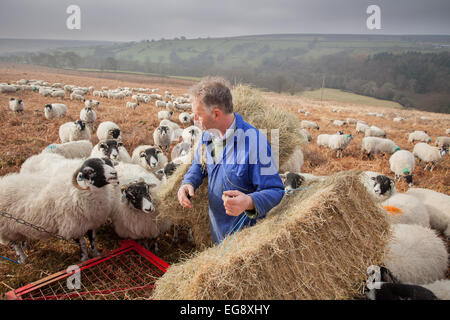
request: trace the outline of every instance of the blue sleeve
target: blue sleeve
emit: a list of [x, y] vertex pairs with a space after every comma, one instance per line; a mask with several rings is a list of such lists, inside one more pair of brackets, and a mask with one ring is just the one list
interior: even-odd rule
[[[249, 176], [256, 188], [255, 192], [248, 194], [252, 197], [257, 214], [256, 219], [264, 218], [266, 216], [267, 212], [280, 203], [284, 195], [284, 186], [280, 177], [272, 154], [270, 145], [262, 134], [263, 137], [259, 142], [266, 142], [268, 155], [270, 156], [270, 162], [262, 165], [258, 153], [258, 160], [256, 164], [249, 164]], [[258, 152], [261, 145], [258, 143]]]
[[191, 166], [186, 173], [182, 182], [182, 184], [189, 184], [193, 185], [195, 191], [199, 186], [200, 186], [202, 182], [205, 175], [202, 169], [200, 159], [200, 152], [202, 144], [200, 140], [200, 142], [195, 152], [194, 157]]

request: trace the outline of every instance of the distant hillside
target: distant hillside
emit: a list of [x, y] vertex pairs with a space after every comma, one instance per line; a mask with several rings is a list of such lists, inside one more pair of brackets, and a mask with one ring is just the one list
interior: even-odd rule
[[0, 39], [0, 55], [10, 54], [14, 54], [30, 52], [34, 52], [45, 51], [53, 50], [59, 48], [63, 48], [84, 47], [102, 45], [114, 45], [114, 42], [106, 41], [87, 41], [65, 40], [53, 40], [31, 39]]

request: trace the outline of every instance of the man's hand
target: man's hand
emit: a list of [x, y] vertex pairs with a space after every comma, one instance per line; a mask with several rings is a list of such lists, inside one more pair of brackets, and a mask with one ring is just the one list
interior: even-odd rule
[[193, 197], [194, 195], [194, 189], [192, 185], [190, 184], [183, 184], [179, 189], [177, 194], [180, 205], [184, 207], [185, 208], [193, 208], [191, 201], [189, 199]]
[[248, 195], [236, 190], [223, 191], [222, 199], [224, 202], [224, 206], [227, 214], [233, 216], [237, 216], [243, 212], [247, 210], [254, 210], [254, 203], [252, 198]]

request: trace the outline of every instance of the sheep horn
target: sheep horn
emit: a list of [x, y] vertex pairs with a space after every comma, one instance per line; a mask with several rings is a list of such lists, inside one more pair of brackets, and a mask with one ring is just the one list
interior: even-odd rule
[[72, 177], [72, 183], [74, 187], [80, 190], [87, 190], [90, 188], [88, 187], [84, 188], [79, 185], [77, 181], [77, 177], [80, 171], [80, 169], [79, 169], [75, 171]]

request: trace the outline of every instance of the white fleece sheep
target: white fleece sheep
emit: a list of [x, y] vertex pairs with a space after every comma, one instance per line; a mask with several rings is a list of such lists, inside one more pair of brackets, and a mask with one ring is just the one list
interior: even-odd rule
[[132, 108], [133, 110], [137, 108], [139, 106], [139, 102], [126, 102], [126, 107], [128, 108]]
[[172, 121], [165, 119], [164, 119], [160, 122], [159, 126], [167, 126], [171, 127], [173, 132], [172, 135], [172, 142], [178, 142], [180, 138], [182, 135], [183, 131], [178, 124]]
[[160, 169], [164, 168], [168, 161], [167, 157], [163, 154], [162, 150], [158, 147], [150, 145], [142, 145], [135, 148], [132, 154], [132, 163], [137, 164], [151, 172], [155, 172]]
[[105, 157], [110, 159], [114, 161], [120, 161], [124, 162], [129, 163], [131, 162], [131, 158], [123, 145], [121, 141], [111, 139], [109, 140], [101, 140], [98, 144], [94, 146], [91, 152], [90, 157], [97, 157], [101, 158]]
[[328, 145], [329, 137], [332, 135], [328, 134], [321, 134], [317, 136], [317, 145], [320, 146], [328, 147]]
[[193, 147], [197, 145], [202, 135], [202, 130], [196, 126], [190, 126], [186, 128], [185, 128], [182, 133], [182, 138], [183, 142], [188, 143]]
[[[88, 259], [84, 237], [88, 230], [94, 230], [106, 222], [110, 208], [110, 188], [106, 187], [110, 183], [117, 183], [117, 175], [111, 163], [108, 163], [101, 159], [87, 159], [81, 167], [77, 165], [68, 170], [61, 170], [56, 174], [11, 174], [0, 178], [0, 208], [15, 217], [41, 227], [52, 233], [57, 234], [67, 239], [78, 239], [82, 250], [82, 260]], [[17, 242], [27, 239], [46, 239], [51, 235], [17, 223], [12, 220], [4, 219], [0, 225], [0, 243], [5, 245], [12, 241], [21, 262], [26, 258]], [[82, 179], [87, 188], [80, 191], [81, 186], [77, 184]]]
[[159, 120], [163, 120], [165, 119], [169, 120], [171, 119], [173, 115], [173, 111], [162, 110], [158, 112], [158, 118]]
[[405, 120], [405, 118], [399, 117], [395, 117], [393, 120], [393, 122], [398, 122], [396, 123], [400, 122], [404, 122]]
[[23, 101], [20, 99], [10, 98], [9, 102], [9, 106], [11, 110], [17, 113], [23, 113], [25, 109], [25, 107]]
[[63, 99], [65, 98], [65, 91], [63, 90], [56, 90], [52, 92], [51, 95], [53, 97], [59, 97]]
[[387, 154], [391, 154], [395, 152], [400, 150], [400, 148], [392, 141], [393, 140], [376, 137], [364, 137], [362, 140], [361, 148], [362, 152], [363, 152], [369, 156], [369, 159], [373, 154], [382, 153]]
[[73, 92], [72, 92], [70, 96], [70, 100], [80, 101], [85, 102], [85, 100], [84, 96], [80, 95], [81, 94], [77, 94]]
[[378, 137], [382, 137], [386, 138], [386, 134], [384, 130], [375, 126], [372, 126], [370, 127], [364, 131], [365, 135], [365, 137], [371, 137], [369, 136]]
[[1, 84], [3, 85], [0, 85], [0, 92], [3, 93], [13, 93], [19, 90], [19, 88], [17, 86], [5, 84]]
[[75, 141], [59, 144], [52, 144], [43, 149], [41, 153], [52, 153], [57, 154], [69, 159], [74, 158], [88, 158], [91, 153], [93, 146], [91, 142], [87, 140], [78, 140], [80, 141]]
[[404, 177], [409, 185], [410, 187], [413, 184], [412, 179], [412, 173], [414, 169], [415, 164], [415, 160], [414, 155], [410, 152], [406, 150], [399, 150], [392, 155], [389, 159], [390, 168], [395, 174], [396, 179], [400, 180], [401, 177]]
[[302, 120], [301, 123], [301, 128], [304, 129], [315, 129], [319, 130], [320, 128], [316, 122], [306, 120]]
[[67, 106], [63, 104], [55, 103], [51, 104], [49, 104], [45, 105], [44, 110], [45, 117], [49, 120], [51, 120], [54, 118], [59, 118], [64, 117], [67, 113]]
[[418, 225], [392, 224], [393, 234], [388, 244], [388, 251], [384, 259], [385, 265], [397, 279], [404, 283], [419, 284], [430, 283], [437, 280], [443, 279], [448, 269], [448, 253], [444, 242], [437, 236], [435, 231]]
[[441, 136], [437, 137], [435, 142], [435, 146], [440, 147], [444, 147], [449, 148], [450, 146], [450, 137], [444, 136]]
[[415, 145], [413, 149], [413, 155], [419, 159], [419, 165], [423, 160], [426, 164], [424, 171], [431, 163], [430, 171], [431, 173], [437, 162], [441, 161], [446, 152], [446, 148], [439, 148], [431, 146], [426, 143], [420, 142]]
[[343, 150], [349, 145], [353, 138], [351, 134], [342, 134], [338, 133], [336, 134], [330, 135], [329, 139], [328, 140], [328, 146], [331, 150], [336, 151], [336, 156], [338, 159], [338, 157], [342, 158], [343, 156]]
[[370, 127], [367, 124], [360, 121], [358, 121], [356, 127], [356, 133], [365, 133], [365, 131]]
[[402, 193], [396, 193], [389, 198], [381, 203], [391, 223], [398, 224], [414, 224], [429, 228], [430, 226], [430, 217], [427, 209], [421, 201], [415, 197], [411, 195]]
[[81, 140], [90, 140], [90, 133], [89, 129], [83, 121], [79, 120], [78, 120], [74, 122], [68, 122], [60, 126], [59, 131], [59, 136], [61, 140], [62, 143]]
[[85, 107], [89, 107], [94, 108], [98, 107], [100, 104], [100, 102], [96, 100], [95, 100], [90, 99], [85, 101]]
[[411, 195], [415, 197], [420, 200], [427, 209], [429, 215], [431, 227], [434, 229], [444, 233], [450, 239], [450, 196], [442, 193], [437, 192], [433, 190], [421, 188], [410, 188], [405, 194]]
[[99, 140], [107, 140], [112, 139], [121, 140], [121, 131], [119, 127], [116, 123], [110, 121], [107, 121], [100, 123], [97, 129], [96, 133]]
[[333, 123], [334, 126], [340, 126], [338, 127], [346, 126], [347, 124], [347, 122], [346, 121], [338, 120], [334, 120]]
[[411, 133], [410, 133], [408, 138], [408, 142], [412, 143], [416, 143], [414, 142], [417, 141], [429, 143], [432, 141], [426, 131], [415, 131]]
[[161, 108], [166, 108], [166, 103], [165, 101], [157, 100], [155, 102], [155, 106]]
[[182, 112], [181, 114], [180, 112], [179, 119], [180, 123], [185, 126], [193, 124], [193, 120], [191, 118], [190, 114], [186, 112]]
[[92, 106], [87, 106], [80, 111], [80, 119], [86, 123], [92, 126], [97, 119], [97, 115], [95, 111]]

